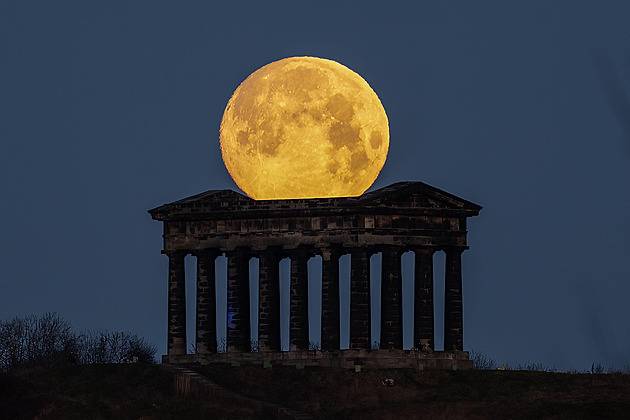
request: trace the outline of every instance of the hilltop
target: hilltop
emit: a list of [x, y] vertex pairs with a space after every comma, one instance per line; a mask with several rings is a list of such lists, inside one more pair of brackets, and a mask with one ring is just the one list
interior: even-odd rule
[[[246, 396], [295, 408], [319, 418], [352, 419], [466, 418], [471, 419], [494, 418], [630, 418], [630, 374], [580, 374], [514, 371], [433, 371], [397, 370], [356, 372], [336, 369], [277, 367], [266, 369], [259, 367], [205, 366], [194, 369], [226, 388]], [[173, 374], [158, 365], [113, 364], [21, 369], [11, 374], [0, 374], [0, 418], [31, 419], [72, 419], [115, 418], [128, 419], [265, 418], [255, 405], [241, 404], [229, 405], [190, 396], [186, 398], [176, 396]], [[384, 377], [394, 379], [394, 387], [385, 387], [381, 381]]]

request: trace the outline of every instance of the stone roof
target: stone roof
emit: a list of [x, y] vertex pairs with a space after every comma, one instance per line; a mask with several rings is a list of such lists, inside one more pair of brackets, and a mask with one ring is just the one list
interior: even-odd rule
[[148, 211], [154, 220], [170, 220], [263, 217], [288, 217], [296, 215], [327, 215], [345, 213], [365, 213], [386, 214], [392, 212], [400, 214], [430, 214], [434, 213], [445, 214], [460, 214], [465, 217], [476, 216], [483, 207], [419, 181], [406, 181], [395, 183], [383, 188], [355, 197], [347, 197], [277, 200], [255, 200], [233, 190], [210, 190], [157, 207]]

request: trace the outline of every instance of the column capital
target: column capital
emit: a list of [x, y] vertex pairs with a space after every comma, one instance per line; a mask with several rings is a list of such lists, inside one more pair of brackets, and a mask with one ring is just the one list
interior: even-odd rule
[[263, 249], [256, 252], [256, 254], [262, 256], [262, 255], [278, 257], [276, 258], [280, 259], [282, 258], [283, 251], [281, 246], [272, 246], [270, 247], [266, 247]]
[[445, 246], [441, 248], [445, 253], [458, 254], [456, 253], [460, 254], [462, 253], [470, 247], [464, 246]]
[[196, 257], [215, 257], [215, 258], [219, 256], [220, 252], [218, 249], [214, 248], [205, 248], [207, 249], [196, 250], [190, 253], [190, 254]]
[[313, 252], [313, 249], [309, 247], [305, 246], [298, 246], [298, 247], [291, 249], [285, 250], [285, 252], [291, 256], [294, 255], [301, 256], [305, 256], [309, 254], [311, 252]]
[[358, 256], [365, 257], [369, 259], [370, 255], [370, 251], [367, 247], [359, 246], [355, 246], [353, 247], [347, 248], [347, 250], [351, 256]]
[[250, 248], [248, 247], [240, 246], [232, 250], [224, 251], [224, 252], [228, 257], [237, 255], [242, 256], [249, 256], [252, 252]]
[[164, 254], [168, 256], [169, 258], [180, 257], [184, 257], [191, 253], [189, 250], [170, 250], [168, 251], [164, 251]]
[[318, 254], [317, 250], [314, 246], [308, 245], [301, 245], [292, 249], [284, 250], [284, 254], [285, 253], [291, 258], [295, 257], [308, 259], [313, 256]]
[[331, 244], [318, 248], [323, 260], [328, 261], [336, 259], [338, 260], [343, 254], [342, 246], [334, 245]]
[[401, 257], [404, 253], [406, 248], [403, 246], [398, 245], [384, 244], [386, 245], [382, 245], [378, 246], [378, 250], [384, 254], [386, 253], [397, 257]]
[[411, 250], [415, 253], [417, 253], [427, 255], [432, 255], [439, 250], [438, 249], [437, 247], [415, 247]]

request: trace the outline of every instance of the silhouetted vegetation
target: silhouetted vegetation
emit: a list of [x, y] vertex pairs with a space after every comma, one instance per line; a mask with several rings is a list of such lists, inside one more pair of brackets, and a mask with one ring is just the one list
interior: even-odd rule
[[[529, 362], [522, 364], [511, 365], [507, 362], [499, 366], [497, 362], [481, 351], [475, 350], [470, 350], [469, 356], [473, 363], [473, 370], [503, 370], [526, 371], [556, 373], [560, 371], [554, 366], [548, 367], [541, 363]], [[593, 363], [590, 370], [586, 369], [581, 370], [575, 369], [570, 369], [562, 373], [577, 374], [630, 374], [630, 366], [626, 365], [621, 368], [613, 366], [606, 368], [600, 363]]]
[[487, 370], [496, 369], [497, 367], [496, 361], [492, 359], [485, 354], [479, 351], [475, 350], [471, 350], [469, 353], [469, 357], [473, 363], [473, 369], [478, 370]]
[[[312, 414], [315, 418], [346, 419], [384, 419], [503, 418], [549, 418], [564, 419], [587, 418], [630, 418], [630, 376], [621, 374], [557, 373], [529, 370], [471, 370], [467, 371], [437, 370], [391, 369], [386, 370], [366, 369], [358, 373], [347, 369], [306, 367], [301, 369], [291, 366], [275, 366], [268, 368], [253, 366], [207, 365], [196, 370], [228, 389], [255, 399], [272, 402]], [[393, 379], [394, 386], [384, 384], [383, 378]], [[531, 369], [539, 366], [532, 363]]]
[[55, 313], [47, 313], [39, 317], [32, 315], [22, 318], [17, 317], [9, 321], [0, 321], [0, 371], [7, 372], [22, 366], [50, 366], [64, 364], [98, 364], [131, 362], [144, 363], [155, 363], [154, 357], [157, 350], [156, 346], [147, 342], [142, 338], [127, 332], [110, 332], [102, 330], [96, 331], [74, 332], [68, 322]]

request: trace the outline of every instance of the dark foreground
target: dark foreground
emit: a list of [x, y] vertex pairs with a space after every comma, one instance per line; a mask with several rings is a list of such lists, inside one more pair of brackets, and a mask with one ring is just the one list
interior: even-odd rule
[[172, 374], [155, 365], [113, 364], [109, 365], [95, 365], [69, 366], [45, 369], [41, 368], [23, 369], [11, 375], [0, 374], [0, 419], [160, 419], [193, 419], [252, 418], [255, 414], [246, 407], [224, 407], [214, 402], [176, 398], [174, 388]]
[[[276, 367], [269, 369], [257, 367], [208, 366], [197, 369], [222, 386], [250, 397], [296, 408], [317, 418], [350, 419], [430, 419], [537, 418], [573, 419], [577, 418], [616, 419], [630, 418], [630, 375], [612, 374], [597, 375], [514, 371], [438, 371], [418, 372], [413, 370], [352, 372], [344, 370], [307, 369], [299, 370], [289, 367]], [[128, 365], [70, 366], [49, 369], [35, 368], [22, 370], [11, 375], [0, 374], [0, 419], [82, 419], [105, 418], [135, 419], [262, 418], [262, 414], [246, 404], [230, 406], [213, 401], [176, 397], [172, 374], [156, 366]], [[382, 377], [394, 379], [394, 387], [385, 387], [381, 382]]]

